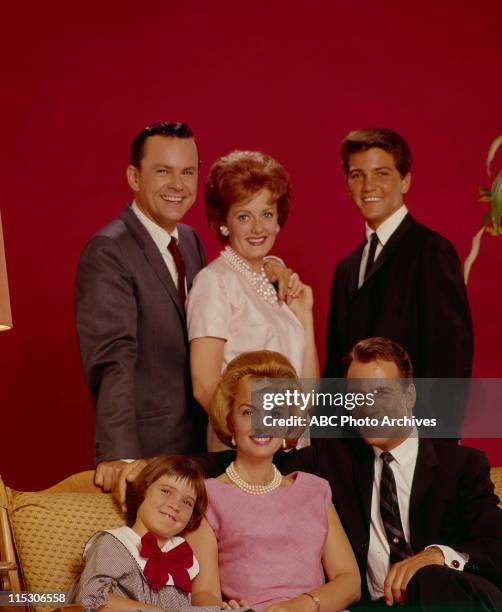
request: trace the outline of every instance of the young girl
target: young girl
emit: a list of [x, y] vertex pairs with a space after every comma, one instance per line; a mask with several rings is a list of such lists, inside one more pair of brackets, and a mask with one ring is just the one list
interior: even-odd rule
[[99, 609], [105, 611], [151, 609], [177, 611], [213, 612], [221, 608], [214, 606], [194, 608], [190, 605], [191, 599], [192, 581], [199, 571], [199, 565], [189, 545], [179, 534], [194, 530], [199, 526], [207, 505], [207, 498], [203, 477], [196, 463], [191, 459], [179, 456], [157, 458], [147, 465], [136, 480], [127, 487], [127, 526], [95, 533], [87, 544], [84, 551], [85, 566], [77, 586], [75, 602], [93, 610]]

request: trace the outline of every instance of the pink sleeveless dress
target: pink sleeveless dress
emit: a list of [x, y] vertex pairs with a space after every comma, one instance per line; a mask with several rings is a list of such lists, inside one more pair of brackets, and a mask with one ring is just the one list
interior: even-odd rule
[[223, 598], [249, 601], [254, 609], [261, 611], [274, 602], [287, 600], [318, 587], [325, 582], [321, 559], [327, 534], [327, 509], [331, 499], [331, 491], [327, 481], [311, 474], [299, 472], [290, 475], [295, 481], [291, 486], [285, 486], [263, 495], [253, 496], [232, 485], [213, 479], [206, 480], [209, 504], [206, 516], [218, 539], [220, 580]]

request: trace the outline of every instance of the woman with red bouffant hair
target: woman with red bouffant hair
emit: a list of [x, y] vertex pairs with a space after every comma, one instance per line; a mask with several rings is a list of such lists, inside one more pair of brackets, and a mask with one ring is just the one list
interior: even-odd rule
[[[289, 176], [281, 165], [271, 157], [259, 152], [235, 151], [215, 161], [205, 185], [206, 214], [209, 224], [225, 247], [218, 257], [197, 275], [188, 298], [187, 311], [191, 369], [194, 396], [207, 412], [213, 394], [224, 370], [230, 361], [243, 352], [264, 349], [274, 350], [286, 356], [292, 363], [298, 375], [307, 378], [318, 378], [319, 370], [314, 336], [313, 299], [311, 288], [299, 282], [297, 292], [289, 304], [279, 303], [275, 289], [264, 273], [264, 259], [273, 247], [278, 232], [287, 222], [291, 201], [291, 186]], [[224, 448], [210, 429], [208, 433], [208, 450], [217, 450]]]

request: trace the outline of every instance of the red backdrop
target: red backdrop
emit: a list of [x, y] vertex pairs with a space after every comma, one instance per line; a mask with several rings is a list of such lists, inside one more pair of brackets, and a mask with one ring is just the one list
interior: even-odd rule
[[[378, 125], [395, 128], [409, 140], [414, 153], [413, 187], [407, 201], [415, 217], [450, 238], [464, 260], [482, 215], [484, 205], [477, 203], [477, 186], [488, 182], [483, 168], [487, 147], [500, 130], [501, 89], [500, 66], [502, 5], [496, 0], [466, 5], [455, 1], [395, 2], [282, 1], [266, 2], [127, 2], [25, 3], [4, 10], [0, 57], [4, 58], [2, 147], [2, 212], [15, 329], [0, 335], [1, 408], [0, 471], [7, 483], [18, 488], [41, 488], [77, 470], [91, 468], [92, 406], [81, 372], [74, 326], [73, 285], [79, 252], [91, 234], [119, 213], [129, 196], [125, 175], [130, 139], [147, 123], [166, 119], [187, 121], [196, 132], [203, 160], [202, 179], [214, 158], [235, 148], [260, 149], [280, 159], [294, 179], [294, 209], [288, 225], [280, 234], [276, 250], [315, 290], [317, 335], [322, 359], [330, 283], [335, 262], [363, 237], [362, 221], [346, 195], [338, 158], [339, 142], [350, 129]], [[486, 236], [468, 286], [476, 332], [475, 376], [502, 376], [500, 316], [502, 240]], [[217, 254], [217, 242], [207, 231], [200, 198], [186, 219], [201, 233], [210, 258]], [[475, 443], [489, 452], [492, 463], [502, 463], [500, 440], [480, 440]]]

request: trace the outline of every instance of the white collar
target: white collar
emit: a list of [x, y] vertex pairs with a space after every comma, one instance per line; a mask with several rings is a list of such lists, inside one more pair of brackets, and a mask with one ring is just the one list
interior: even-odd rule
[[172, 236], [179, 242], [179, 236], [177, 227], [170, 233], [168, 232], [146, 216], [139, 207], [136, 201], [133, 201], [131, 208], [145, 228], [161, 252], [162, 252], [169, 246]]
[[384, 246], [409, 212], [405, 204], [404, 204], [398, 209], [375, 230], [371, 229], [367, 223], [365, 225], [366, 237], [369, 243], [370, 238], [373, 233], [377, 234], [380, 243]]
[[[140, 556], [141, 538], [133, 529], [127, 526], [123, 526], [115, 529], [100, 531], [94, 534], [89, 540], [85, 546], [83, 556], [84, 561], [92, 544], [97, 536], [102, 533], [108, 533], [121, 542], [135, 560], [143, 573], [147, 559]], [[174, 536], [168, 540], [162, 548], [162, 552], [166, 552], [176, 547], [186, 541], [182, 536]], [[199, 572], [199, 564], [194, 554], [193, 557], [193, 565], [187, 570], [192, 581]], [[173, 586], [174, 584], [172, 577], [170, 575], [166, 585]]]
[[[418, 453], [418, 432], [415, 426], [407, 439], [390, 451], [396, 463], [402, 466], [406, 465], [415, 460]], [[379, 459], [381, 455], [384, 451], [376, 446], [372, 446], [376, 459]]]

